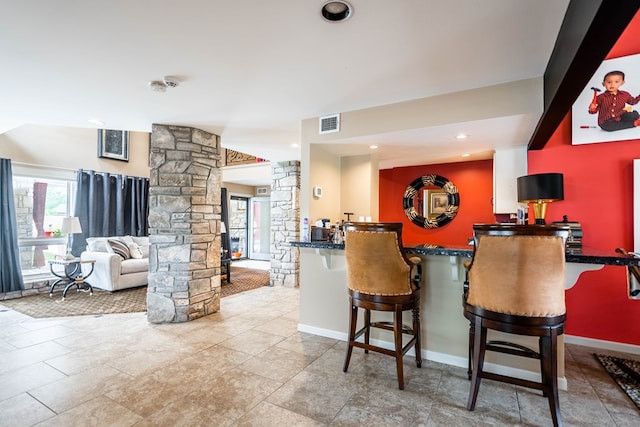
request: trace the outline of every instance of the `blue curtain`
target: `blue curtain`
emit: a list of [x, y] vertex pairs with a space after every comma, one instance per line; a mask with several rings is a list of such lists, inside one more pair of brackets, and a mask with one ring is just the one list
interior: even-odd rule
[[16, 213], [13, 188], [11, 160], [7, 159], [0, 159], [0, 272], [0, 293], [4, 293], [23, 290], [24, 288], [24, 283], [21, 271], [18, 246], [17, 241], [17, 226]]
[[149, 182], [148, 178], [134, 177], [90, 171], [79, 169], [76, 174], [77, 189], [74, 216], [79, 218], [83, 233], [73, 235], [72, 253], [77, 256], [85, 249], [87, 237], [122, 236], [126, 235], [137, 236], [148, 236], [148, 202]]

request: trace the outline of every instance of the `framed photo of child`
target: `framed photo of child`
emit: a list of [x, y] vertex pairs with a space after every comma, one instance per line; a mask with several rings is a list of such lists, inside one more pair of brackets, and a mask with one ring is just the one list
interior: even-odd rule
[[575, 102], [572, 107], [572, 144], [576, 145], [627, 140], [640, 139], [640, 55], [632, 55], [603, 61]]

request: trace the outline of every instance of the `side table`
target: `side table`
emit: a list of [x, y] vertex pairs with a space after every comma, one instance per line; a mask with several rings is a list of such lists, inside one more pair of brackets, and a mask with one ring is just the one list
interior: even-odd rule
[[[62, 300], [64, 300], [68, 291], [72, 286], [76, 286], [77, 291], [89, 292], [91, 296], [93, 293], [93, 289], [90, 283], [85, 280], [93, 273], [96, 260], [82, 260], [77, 257], [72, 259], [52, 260], [48, 261], [50, 266], [51, 273], [58, 278], [50, 287], [49, 292], [49, 296], [52, 297], [54, 289], [57, 285], [64, 285], [65, 287], [62, 294]], [[91, 268], [89, 272], [86, 276], [83, 276], [81, 266], [83, 264], [90, 264]], [[53, 270], [56, 265], [63, 265], [63, 276], [62, 272]]]

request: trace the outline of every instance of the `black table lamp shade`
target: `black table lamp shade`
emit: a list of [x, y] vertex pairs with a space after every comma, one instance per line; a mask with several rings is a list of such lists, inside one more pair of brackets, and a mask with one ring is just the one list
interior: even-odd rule
[[533, 203], [534, 211], [536, 220], [536, 224], [545, 224], [544, 220], [546, 213], [546, 203], [562, 200], [564, 199], [564, 195], [563, 174], [559, 173], [545, 173], [541, 174], [528, 175], [517, 178], [517, 190], [518, 202], [525, 203]]

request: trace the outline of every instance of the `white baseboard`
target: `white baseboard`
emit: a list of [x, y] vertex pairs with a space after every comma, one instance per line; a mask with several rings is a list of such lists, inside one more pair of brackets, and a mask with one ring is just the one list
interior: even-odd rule
[[345, 333], [335, 331], [316, 327], [302, 324], [298, 323], [298, 331], [320, 336], [326, 337], [343, 341], [347, 341], [347, 334]]
[[567, 344], [572, 344], [600, 349], [604, 350], [608, 350], [631, 354], [640, 355], [640, 346], [596, 339], [568, 335], [564, 334], [564, 342]]
[[[530, 371], [486, 362], [484, 364], [484, 370], [489, 372], [523, 379], [538, 382], [542, 381], [540, 373]], [[468, 361], [466, 357], [462, 357], [446, 354], [428, 351], [426, 353], [426, 357], [424, 350], [422, 352], [424, 357], [428, 360], [449, 365], [460, 367], [466, 369], [468, 366]], [[567, 390], [567, 382], [566, 377], [558, 377], [558, 388], [561, 390]]]
[[[541, 378], [540, 373], [485, 362], [484, 367], [486, 371], [495, 373], [533, 381], [540, 382]], [[468, 358], [430, 351], [423, 349], [421, 351], [423, 359], [458, 367], [467, 368], [468, 364], [467, 359]], [[326, 337], [343, 341], [347, 341], [347, 334], [331, 330], [324, 329], [302, 324], [298, 324], [298, 331]], [[371, 340], [371, 344], [385, 348], [392, 349], [393, 343], [377, 340]], [[567, 390], [567, 382], [566, 377], [558, 377], [558, 388], [561, 390]], [[410, 349], [406, 355], [415, 356], [414, 350]]]

